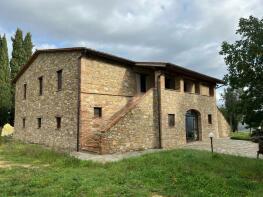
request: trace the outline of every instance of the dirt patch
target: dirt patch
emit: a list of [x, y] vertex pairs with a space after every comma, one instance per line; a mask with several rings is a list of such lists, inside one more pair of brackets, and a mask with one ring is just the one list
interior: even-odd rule
[[9, 168], [16, 167], [31, 168], [35, 168], [44, 167], [48, 167], [49, 165], [47, 164], [39, 166], [34, 166], [30, 164], [23, 164], [15, 163], [8, 161], [6, 161], [0, 158], [0, 169], [3, 168]]
[[6, 161], [0, 160], [0, 168], [5, 168], [20, 167], [29, 168], [33, 168], [33, 166], [29, 164], [16, 164]]

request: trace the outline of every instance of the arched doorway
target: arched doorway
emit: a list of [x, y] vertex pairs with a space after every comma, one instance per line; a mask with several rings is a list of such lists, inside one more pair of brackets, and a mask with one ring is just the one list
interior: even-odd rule
[[200, 140], [200, 122], [201, 124], [200, 117], [200, 113], [198, 111], [194, 110], [188, 110], [186, 113], [185, 121], [186, 125], [186, 138], [187, 142], [196, 141]]

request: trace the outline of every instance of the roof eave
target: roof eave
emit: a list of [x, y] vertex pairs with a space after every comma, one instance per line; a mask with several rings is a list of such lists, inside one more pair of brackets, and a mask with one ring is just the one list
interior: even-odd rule
[[83, 55], [91, 55], [114, 61], [123, 63], [131, 65], [135, 65], [135, 62], [127, 59], [112, 55], [107, 53], [101, 52], [91, 49], [83, 47], [76, 47], [72, 48], [68, 48], [50, 49], [46, 49], [36, 50], [32, 56], [30, 58], [27, 63], [23, 66], [22, 67], [16, 76], [12, 81], [12, 84], [15, 84], [20, 77], [27, 69], [32, 63], [40, 53], [45, 53], [64, 52], [72, 52], [76, 51], [82, 52]]
[[212, 77], [195, 71], [179, 66], [175, 64], [169, 63], [167, 63], [167, 67], [172, 68], [174, 67], [178, 72], [178, 70], [186, 74], [188, 74], [192, 76], [197, 77], [206, 81], [214, 82], [220, 84], [225, 84], [225, 82], [223, 80]]

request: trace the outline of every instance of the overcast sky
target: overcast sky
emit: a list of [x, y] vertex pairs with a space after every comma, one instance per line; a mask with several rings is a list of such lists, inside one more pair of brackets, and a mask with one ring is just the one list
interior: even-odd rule
[[[0, 5], [0, 35], [6, 34], [9, 38], [14, 34], [17, 27], [21, 28], [24, 32], [28, 31], [32, 33], [34, 43], [36, 49], [46, 48], [84, 46], [121, 56], [134, 60], [143, 61], [162, 61], [171, 62], [221, 79], [227, 71], [222, 57], [218, 55], [222, 41], [233, 41], [237, 38], [235, 32], [240, 17], [247, 17], [251, 15], [262, 18], [263, 0], [129, 0], [18, 0], [1, 0]], [[11, 41], [9, 40], [9, 48], [11, 51]]]

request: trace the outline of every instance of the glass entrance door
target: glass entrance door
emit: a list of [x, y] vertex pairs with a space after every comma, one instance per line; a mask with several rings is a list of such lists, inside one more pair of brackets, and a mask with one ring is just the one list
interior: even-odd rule
[[187, 110], [186, 117], [186, 136], [187, 142], [194, 141], [200, 140], [199, 139], [198, 122], [198, 116], [197, 112], [193, 111], [194, 110], [189, 110], [188, 112]]

